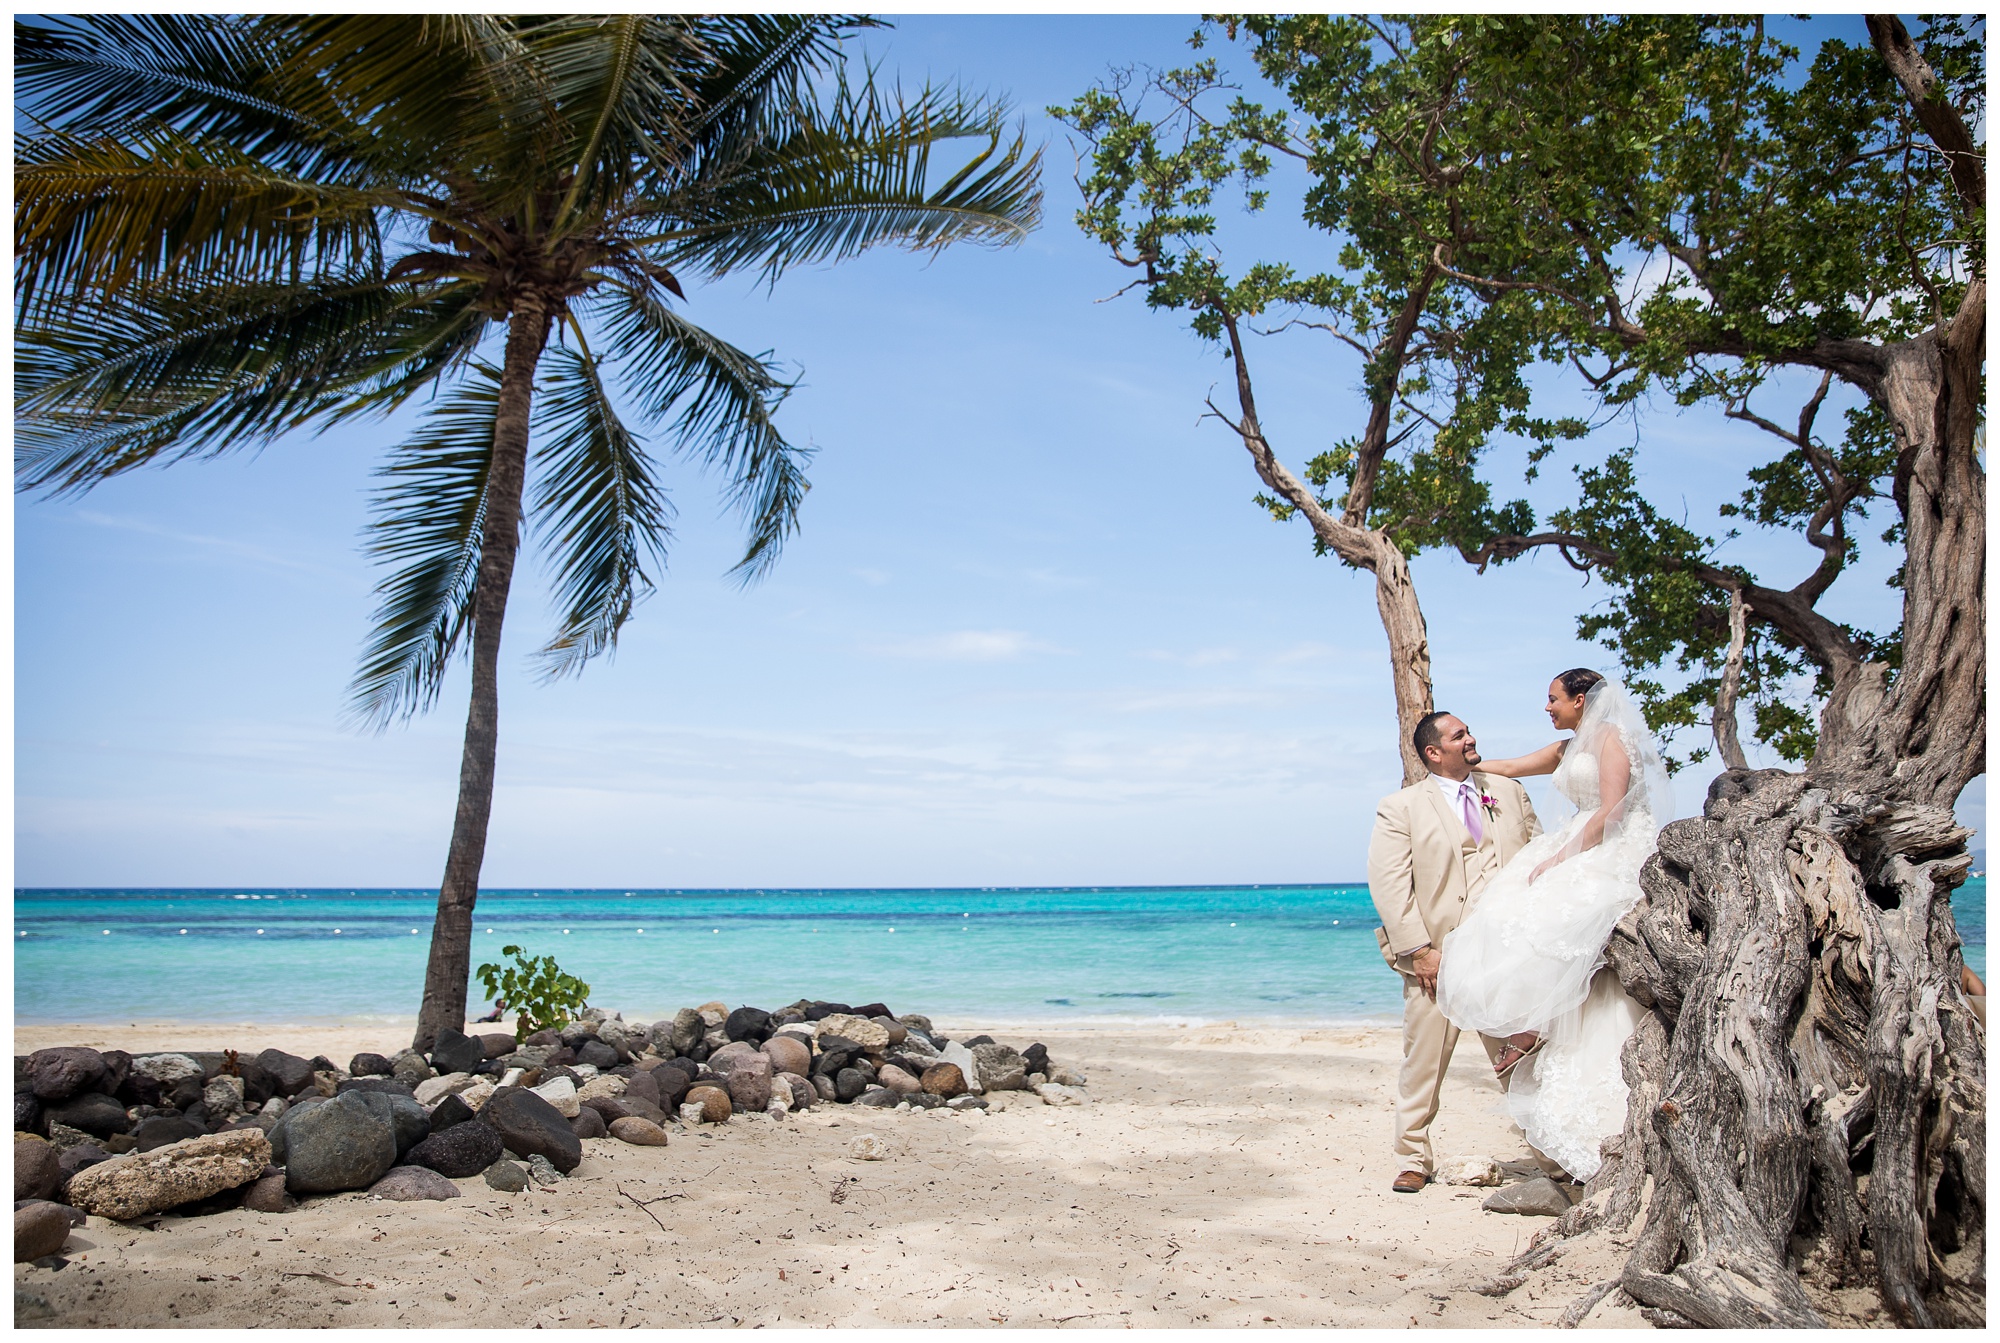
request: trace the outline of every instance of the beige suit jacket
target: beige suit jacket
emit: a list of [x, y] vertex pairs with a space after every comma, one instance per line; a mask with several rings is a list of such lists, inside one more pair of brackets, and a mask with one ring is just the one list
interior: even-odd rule
[[[1371, 896], [1383, 925], [1376, 935], [1386, 960], [1395, 967], [1399, 959], [1424, 944], [1439, 947], [1445, 934], [1456, 928], [1469, 906], [1468, 860], [1476, 854], [1465, 827], [1434, 780], [1428, 777], [1381, 800], [1369, 847], [1368, 880]], [[1517, 781], [1473, 771], [1470, 780], [1475, 788], [1495, 801], [1484, 813], [1484, 833], [1497, 847], [1497, 866], [1503, 866], [1542, 829], [1525, 790]]]

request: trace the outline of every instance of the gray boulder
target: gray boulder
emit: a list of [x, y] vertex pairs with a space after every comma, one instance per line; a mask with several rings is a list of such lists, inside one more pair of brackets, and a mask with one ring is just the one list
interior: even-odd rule
[[319, 1193], [365, 1188], [381, 1178], [395, 1163], [398, 1155], [397, 1133], [387, 1113], [370, 1106], [368, 1094], [350, 1092], [318, 1105], [295, 1107], [282, 1118], [276, 1133], [282, 1133], [287, 1189], [294, 1194]]
[[677, 1012], [672, 1022], [670, 1042], [676, 1054], [685, 1055], [701, 1042], [707, 1028], [701, 1014], [693, 1008], [684, 1008]]
[[29, 1056], [26, 1071], [32, 1093], [43, 1102], [62, 1101], [83, 1092], [95, 1089], [109, 1077], [102, 1057], [97, 1050], [81, 1047], [59, 1047], [39, 1050]]
[[982, 1091], [1025, 1090], [1029, 1088], [1025, 1060], [1021, 1054], [1009, 1047], [995, 1043], [976, 1045], [971, 1051], [977, 1065], [980, 1084]]
[[507, 1150], [524, 1157], [542, 1156], [563, 1173], [576, 1169], [582, 1158], [581, 1142], [561, 1113], [543, 1097], [521, 1087], [504, 1087], [495, 1091], [480, 1112], [480, 1121], [490, 1125], [499, 1133]]
[[483, 1179], [488, 1186], [503, 1192], [521, 1192], [527, 1189], [528, 1181], [527, 1171], [519, 1164], [513, 1161], [501, 1160], [495, 1162], [483, 1172]]
[[114, 1134], [128, 1132], [132, 1125], [125, 1106], [111, 1096], [97, 1092], [85, 1092], [56, 1103], [44, 1105], [44, 1118], [51, 1124], [59, 1123], [98, 1138], [108, 1138]]
[[1486, 1199], [1481, 1206], [1488, 1211], [1538, 1216], [1560, 1216], [1572, 1206], [1569, 1198], [1560, 1185], [1546, 1175], [1504, 1187]]
[[419, 1166], [397, 1166], [368, 1188], [370, 1194], [397, 1201], [432, 1200], [443, 1200], [461, 1197], [461, 1192], [453, 1182], [434, 1171]]
[[361, 1097], [364, 1104], [390, 1124], [395, 1136], [398, 1161], [414, 1146], [429, 1136], [431, 1128], [429, 1113], [412, 1098], [389, 1092], [362, 1092]]
[[433, 1043], [431, 1053], [431, 1064], [439, 1074], [468, 1073], [485, 1061], [487, 1056], [483, 1044], [468, 1037], [460, 1031], [447, 1027], [440, 1030]]
[[15, 1139], [15, 1199], [44, 1200], [53, 1198], [65, 1177], [60, 1164], [61, 1152], [50, 1143], [38, 1137], [17, 1133]]
[[460, 1096], [455, 1094], [447, 1096], [430, 1111], [430, 1135], [435, 1136], [445, 1130], [475, 1118], [477, 1112]]
[[503, 1156], [504, 1144], [499, 1133], [489, 1125], [474, 1123], [461, 1123], [434, 1133], [410, 1149], [404, 1159], [408, 1165], [424, 1167], [450, 1178], [468, 1178], [480, 1174]]
[[375, 1053], [362, 1052], [354, 1055], [347, 1070], [351, 1077], [390, 1076], [393, 1070], [393, 1063], [389, 1058]]
[[263, 1051], [256, 1057], [256, 1063], [268, 1077], [275, 1095], [288, 1098], [314, 1088], [313, 1065], [309, 1060], [272, 1048]]
[[15, 1263], [22, 1263], [59, 1253], [70, 1234], [71, 1224], [66, 1212], [56, 1204], [45, 1202], [34, 1202], [15, 1210]]
[[567, 1121], [572, 1131], [579, 1140], [606, 1137], [608, 1130], [604, 1116], [597, 1109], [586, 1106], [580, 1106], [578, 1114]]

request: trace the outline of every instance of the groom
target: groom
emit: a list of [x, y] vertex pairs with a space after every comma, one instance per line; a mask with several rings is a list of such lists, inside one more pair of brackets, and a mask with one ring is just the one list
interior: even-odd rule
[[[1437, 1113], [1441, 1084], [1460, 1033], [1441, 1013], [1435, 1001], [1442, 940], [1463, 919], [1488, 881], [1541, 829], [1525, 790], [1515, 780], [1473, 772], [1481, 757], [1469, 728], [1451, 713], [1433, 712], [1419, 719], [1412, 740], [1430, 772], [1427, 778], [1388, 796], [1380, 803], [1369, 849], [1368, 878], [1371, 896], [1383, 924], [1377, 935], [1385, 960], [1403, 976], [1404, 1019], [1403, 1054], [1395, 1110], [1394, 1154], [1400, 1168], [1391, 1188], [1400, 1193], [1418, 1193], [1429, 1180], [1433, 1162], [1428, 1128]], [[1479, 1036], [1490, 1058], [1497, 1058], [1505, 1042]]]

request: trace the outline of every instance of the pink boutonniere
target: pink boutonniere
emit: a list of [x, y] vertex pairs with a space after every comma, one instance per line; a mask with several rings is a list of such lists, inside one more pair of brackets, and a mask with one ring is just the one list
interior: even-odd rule
[[1482, 807], [1492, 814], [1497, 815], [1498, 804], [1497, 799], [1482, 792], [1479, 797]]

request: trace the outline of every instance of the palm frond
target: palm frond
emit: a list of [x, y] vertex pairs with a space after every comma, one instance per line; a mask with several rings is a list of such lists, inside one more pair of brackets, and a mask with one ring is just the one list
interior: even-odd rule
[[557, 601], [563, 613], [558, 632], [540, 653], [544, 672], [552, 679], [580, 670], [586, 661], [613, 647], [636, 602], [654, 589], [645, 566], [664, 564], [673, 508], [653, 476], [653, 466], [642, 445], [617, 416], [597, 365], [587, 352], [558, 347], [544, 355], [542, 385], [536, 408], [538, 474], [529, 511], [551, 554]]
[[16, 340], [16, 470], [19, 489], [74, 494], [135, 467], [256, 447], [292, 429], [392, 407], [469, 359], [489, 321], [474, 305], [476, 286], [439, 287], [417, 294], [392, 291], [375, 282], [342, 277], [332, 282], [190, 291], [173, 286], [127, 291], [20, 328]]
[[812, 451], [789, 444], [774, 423], [775, 412], [791, 388], [767, 358], [750, 355], [675, 314], [642, 282], [615, 284], [604, 302], [613, 343], [625, 356], [627, 384], [645, 390], [643, 408], [650, 421], [667, 422], [677, 450], [719, 468], [727, 478], [726, 497], [744, 518], [749, 534], [744, 556], [732, 570], [746, 583], [764, 575], [777, 559], [785, 539], [797, 529], [799, 509], [810, 486], [804, 473]]
[[[1040, 221], [1039, 150], [1029, 152], [1018, 129], [1008, 140], [1003, 108], [954, 92], [926, 88], [913, 99], [877, 87], [872, 74], [856, 87], [842, 77], [828, 106], [798, 105], [785, 137], [751, 146], [732, 163], [713, 165], [705, 181], [657, 204], [659, 219], [674, 222], [651, 239], [663, 263], [719, 276], [747, 265], [758, 265], [768, 282], [793, 265], [840, 260], [886, 242], [917, 250], [935, 250], [954, 242], [1001, 244], [1018, 241]], [[932, 186], [934, 153], [942, 146], [967, 140], [986, 141], [959, 170]]]
[[294, 281], [335, 269], [374, 266], [380, 259], [376, 210], [395, 201], [392, 193], [306, 179], [273, 169], [222, 141], [189, 138], [158, 122], [115, 135], [79, 136], [56, 130], [22, 144], [14, 173], [17, 311], [33, 313], [39, 304], [71, 302], [87, 294], [167, 281], [219, 283], [285, 277]]
[[397, 447], [377, 474], [383, 482], [373, 499], [365, 549], [378, 564], [395, 567], [378, 585], [374, 627], [351, 689], [350, 710], [359, 721], [379, 727], [429, 708], [434, 703], [451, 660], [470, 630], [483, 536], [499, 386], [499, 370], [484, 363], [429, 415], [417, 435]]

